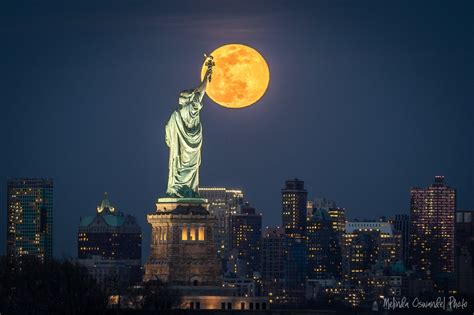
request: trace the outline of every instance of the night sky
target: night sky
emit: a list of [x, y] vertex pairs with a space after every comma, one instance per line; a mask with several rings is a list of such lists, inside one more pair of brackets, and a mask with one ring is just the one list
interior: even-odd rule
[[6, 183], [9, 177], [51, 177], [55, 180], [54, 249], [56, 256], [77, 256], [77, 228], [80, 216], [92, 215], [106, 190], [118, 210], [136, 215], [144, 231], [144, 261], [148, 253], [149, 228], [144, 216], [154, 210], [155, 201], [166, 189], [168, 152], [164, 142], [164, 125], [177, 105], [178, 92], [197, 86], [204, 53], [228, 43], [247, 44], [260, 51], [270, 65], [271, 78], [266, 95], [254, 106], [236, 110], [220, 107], [206, 97], [201, 115], [204, 131], [200, 186], [242, 187], [246, 197], [264, 216], [264, 225], [279, 225], [281, 220], [280, 193], [286, 179], [297, 177], [305, 181], [310, 197], [325, 196], [345, 207], [350, 218], [374, 218], [409, 212], [409, 188], [415, 186], [427, 187], [436, 175], [445, 175], [448, 184], [458, 190], [458, 209], [474, 209], [473, 124], [474, 10], [469, 1], [314, 1], [171, 1], [167, 5], [154, 1], [81, 1], [68, 5], [58, 1], [3, 1], [0, 5], [0, 134], [1, 146], [0, 163], [1, 195], [0, 253], [5, 253]]

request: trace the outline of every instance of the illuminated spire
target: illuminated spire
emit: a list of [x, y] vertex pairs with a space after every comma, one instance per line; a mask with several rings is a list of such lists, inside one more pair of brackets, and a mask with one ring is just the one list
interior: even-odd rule
[[104, 212], [111, 214], [109, 213], [114, 213], [115, 209], [111, 206], [109, 201], [108, 198], [108, 194], [106, 191], [104, 194], [104, 198], [101, 203], [100, 206], [97, 207], [97, 211], [99, 214]]

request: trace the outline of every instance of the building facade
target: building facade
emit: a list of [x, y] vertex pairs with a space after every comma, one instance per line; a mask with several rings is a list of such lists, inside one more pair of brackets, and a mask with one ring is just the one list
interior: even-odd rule
[[308, 279], [339, 279], [341, 276], [341, 253], [340, 242], [342, 234], [338, 232], [337, 227], [333, 225], [333, 220], [329, 215], [327, 211], [323, 209], [316, 209], [312, 217], [308, 222], [307, 229], [308, 259]]
[[455, 273], [457, 290], [462, 294], [470, 295], [474, 294], [474, 258], [473, 260], [474, 252], [474, 211], [456, 211], [455, 238]]
[[263, 231], [262, 246], [262, 280], [263, 294], [268, 297], [271, 303], [280, 303], [285, 300], [285, 290], [284, 286], [285, 276], [285, 269], [284, 265], [285, 257], [285, 234], [283, 228], [275, 227], [268, 227]]
[[243, 205], [244, 192], [239, 189], [234, 189], [214, 187], [202, 187], [198, 189], [198, 191], [201, 197], [208, 200], [208, 210], [210, 214], [216, 217], [217, 221], [215, 228], [215, 234], [214, 239], [219, 257], [223, 262], [224, 265], [230, 254], [230, 215], [240, 213], [240, 210]]
[[295, 179], [285, 181], [285, 186], [282, 190], [282, 223], [285, 230], [285, 234], [291, 237], [304, 238], [305, 236], [307, 217], [307, 192], [304, 188], [304, 181]]
[[332, 223], [333, 227], [334, 230], [342, 234], [345, 230], [346, 222], [345, 209], [340, 207], [333, 207], [335, 208], [330, 208], [326, 211], [332, 219]]
[[197, 203], [173, 202], [167, 203], [164, 197], [164, 201], [158, 202], [156, 212], [147, 215], [147, 220], [151, 225], [152, 231], [151, 235], [150, 254], [145, 266], [145, 273], [144, 280], [148, 281], [157, 278], [174, 286], [194, 287], [211, 286], [222, 286], [222, 280], [221, 269], [215, 245], [213, 228], [216, 224], [216, 218], [207, 211], [206, 204]]
[[411, 222], [410, 233], [410, 255], [409, 262], [410, 266], [414, 266], [418, 272], [427, 276], [434, 275], [439, 275], [443, 273], [452, 273], [454, 268], [454, 229], [456, 205], [456, 191], [445, 184], [443, 176], [436, 176], [434, 183], [427, 188], [411, 188], [410, 213]]
[[410, 219], [408, 214], [396, 214], [394, 220], [392, 221], [394, 229], [400, 233], [401, 235], [401, 253], [402, 259], [406, 266], [407, 262], [408, 264], [408, 259], [410, 235]]
[[308, 252], [306, 234], [307, 222], [307, 192], [304, 187], [304, 182], [296, 178], [294, 179], [285, 181], [285, 186], [282, 190], [282, 222], [285, 233], [285, 237], [284, 246], [285, 250], [284, 263], [284, 286], [286, 302], [290, 304], [296, 305], [304, 301], [306, 288], [308, 257]]
[[342, 238], [342, 265], [344, 279], [352, 283], [358, 283], [361, 279], [365, 279], [373, 266], [377, 266], [382, 269], [386, 269], [392, 264], [400, 260], [400, 244], [401, 238], [400, 234], [394, 232], [393, 227], [390, 222], [379, 222], [371, 221], [357, 222], [347, 222], [345, 232]]
[[142, 243], [141, 227], [137, 223], [135, 217], [121, 213], [111, 206], [106, 194], [101, 203], [97, 208], [95, 216], [89, 216], [81, 217], [78, 232], [78, 262], [87, 267], [90, 274], [100, 283], [105, 283], [108, 281], [116, 281], [120, 283], [136, 283], [141, 281], [142, 275], [141, 259]]
[[261, 268], [261, 251], [262, 229], [262, 215], [256, 213], [256, 210], [247, 203], [246, 204], [239, 213], [231, 214], [230, 219], [230, 245], [231, 251], [235, 249], [239, 259], [243, 262], [243, 270], [237, 270], [237, 277], [244, 277], [253, 278], [256, 272], [260, 274]]
[[286, 234], [284, 246], [285, 251], [284, 260], [284, 286], [286, 302], [291, 305], [296, 306], [304, 302], [305, 300], [307, 276], [308, 264], [308, 247], [306, 238], [291, 237]]
[[35, 257], [43, 261], [48, 258], [52, 258], [53, 252], [53, 224], [54, 188], [53, 179], [23, 178], [9, 180], [7, 184], [7, 254], [10, 263], [14, 263], [18, 258], [25, 256], [30, 256]]

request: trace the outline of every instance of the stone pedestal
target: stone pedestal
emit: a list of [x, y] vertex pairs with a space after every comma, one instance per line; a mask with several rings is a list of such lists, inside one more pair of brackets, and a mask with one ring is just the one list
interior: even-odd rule
[[152, 225], [151, 246], [150, 255], [146, 264], [144, 280], [148, 281], [157, 278], [172, 285], [193, 286], [220, 286], [222, 282], [220, 272], [220, 266], [213, 238], [213, 230], [217, 219], [209, 214], [207, 200], [198, 198], [160, 198], [156, 205], [157, 209], [155, 213], [147, 215], [147, 221]]

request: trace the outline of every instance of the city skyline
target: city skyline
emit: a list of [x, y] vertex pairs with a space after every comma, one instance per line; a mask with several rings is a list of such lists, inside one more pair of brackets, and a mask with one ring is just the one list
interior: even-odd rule
[[[349, 309], [386, 308], [386, 299], [452, 294], [461, 299], [460, 309], [467, 307], [465, 296], [473, 293], [472, 258], [473, 226], [472, 215], [474, 211], [457, 211], [455, 202], [456, 190], [446, 185], [444, 176], [435, 176], [432, 184], [426, 188], [411, 188], [410, 236], [409, 259], [404, 254], [406, 218], [397, 214], [394, 219], [382, 218], [372, 221], [347, 218], [343, 208], [337, 207], [336, 202], [322, 198], [307, 202], [307, 191], [301, 179], [286, 180], [281, 196], [282, 227], [262, 228], [262, 215], [247, 203], [243, 204], [243, 190], [213, 187], [200, 188], [210, 197], [209, 201], [199, 198], [181, 198], [179, 204], [172, 198], [160, 198], [156, 204], [156, 211], [147, 215], [147, 221], [152, 226], [150, 252], [143, 268], [141, 262], [142, 230], [133, 216], [127, 215], [110, 202], [106, 192], [95, 212], [95, 216], [81, 217], [78, 233], [77, 261], [105, 292], [122, 294], [109, 296], [109, 306], [120, 304], [126, 308], [136, 305], [149, 309], [149, 304], [126, 304], [157, 278], [180, 292], [175, 296], [178, 309], [235, 309], [262, 310], [288, 306], [308, 309], [330, 307]], [[10, 244], [10, 252], [19, 251], [9, 259], [12, 273], [32, 272], [27, 263], [36, 256], [40, 265], [58, 262], [49, 255], [42, 254], [37, 235], [27, 249], [20, 243], [33, 237], [23, 233], [35, 230], [53, 233], [53, 223], [49, 214], [54, 212], [52, 199], [53, 183], [51, 179], [23, 179], [9, 180], [9, 215], [12, 233], [9, 240], [16, 240], [17, 244]], [[219, 217], [214, 215], [223, 211], [229, 224], [221, 226], [230, 244], [230, 250], [221, 255], [218, 250], [222, 240], [214, 239]], [[312, 215], [307, 216], [308, 206], [313, 208]]]
[[[342, 209], [346, 214], [346, 221], [378, 221], [382, 218], [389, 220], [395, 220], [397, 215], [403, 214], [409, 217], [410, 215], [410, 206], [409, 206], [407, 210], [389, 214], [382, 212], [375, 214], [371, 217], [362, 217], [351, 214], [351, 209], [349, 208], [339, 206], [333, 209]], [[142, 247], [142, 252], [144, 257], [148, 256], [148, 246], [150, 242], [150, 236], [145, 232], [149, 229], [148, 222], [142, 225], [139, 217], [136, 222], [140, 222], [140, 226], [145, 227], [143, 236], [144, 244]], [[68, 249], [69, 253], [63, 252], [57, 253], [53, 246], [53, 257], [68, 257], [75, 258], [77, 254], [76, 250], [77, 240], [76, 238], [75, 243], [71, 244], [71, 248]], [[268, 224], [268, 220], [265, 220], [265, 213], [260, 210], [262, 218], [262, 234], [265, 234], [265, 228], [283, 228], [284, 226], [280, 216], [280, 221], [272, 224]], [[13, 178], [8, 181], [33, 180], [44, 180], [46, 179], [32, 178]], [[295, 181], [293, 180], [305, 181], [299, 178], [295, 178], [293, 179], [288, 179], [282, 182], [282, 190], [285, 191], [285, 183]], [[474, 207], [464, 208], [456, 207], [456, 211], [473, 211]], [[201, 189], [210, 190], [226, 190], [226, 188], [214, 188], [204, 187]], [[314, 200], [322, 196], [313, 197], [308, 197], [306, 201], [313, 203]], [[228, 190], [231, 192], [237, 192], [241, 194], [247, 193], [242, 189], [237, 190]], [[97, 210], [99, 207], [97, 204], [103, 203], [103, 197], [96, 203]], [[53, 245], [56, 240], [55, 233], [52, 235]], [[83, 216], [78, 217], [78, 223], [82, 221]], [[417, 189], [421, 189], [418, 187], [411, 187], [410, 190]], [[102, 196], [108, 196], [109, 192], [105, 192]], [[437, 175], [432, 178], [434, 178], [445, 177]], [[241, 202], [243, 201], [248, 203], [247, 199], [243, 198]], [[308, 191], [308, 196], [312, 196], [311, 191]], [[77, 231], [73, 231], [74, 236], [77, 236]], [[89, 212], [93, 210], [94, 207], [90, 207]], [[457, 190], [456, 186], [450, 185], [456, 189]], [[335, 202], [332, 200], [327, 200], [330, 202]], [[1, 255], [7, 254], [0, 252]], [[226, 206], [233, 207], [230, 204]], [[325, 196], [321, 198], [325, 200]], [[410, 204], [410, 200], [407, 201]], [[279, 209], [280, 212], [283, 209]]]
[[[263, 226], [280, 225], [280, 193], [284, 180], [298, 177], [305, 181], [310, 199], [321, 196], [332, 200], [345, 209], [349, 218], [374, 218], [409, 212], [409, 188], [426, 186], [435, 175], [444, 175], [448, 184], [458, 190], [458, 209], [472, 209], [474, 203], [472, 157], [472, 109], [469, 103], [469, 59], [473, 50], [469, 35], [469, 17], [456, 6], [410, 4], [410, 11], [402, 4], [373, 5], [370, 12], [355, 4], [350, 6], [314, 4], [306, 11], [283, 2], [275, 2], [271, 14], [263, 3], [255, 5], [255, 14], [246, 12], [244, 3], [228, 9], [207, 1], [195, 14], [201, 14], [197, 21], [189, 22], [190, 13], [170, 4], [163, 7], [122, 5], [111, 11], [101, 5], [57, 8], [52, 6], [20, 8], [4, 7], [8, 15], [1, 19], [7, 46], [13, 49], [1, 52], [5, 65], [5, 91], [2, 95], [1, 125], [2, 140], [9, 153], [0, 158], [0, 178], [33, 177], [52, 177], [55, 181], [55, 233], [54, 254], [60, 257], [64, 253], [74, 257], [75, 233], [68, 233], [96, 206], [104, 191], [108, 191], [119, 208], [134, 215], [144, 229], [144, 245], [149, 243], [145, 215], [153, 210], [155, 200], [165, 189], [166, 155], [162, 125], [175, 105], [180, 87], [197, 82], [202, 53], [228, 42], [242, 42], [259, 49], [268, 60], [272, 76], [267, 94], [259, 103], [245, 110], [230, 111], [216, 106], [206, 97], [203, 118], [205, 138], [203, 158], [202, 186], [239, 187], [245, 192], [247, 200], [263, 213]], [[0, 223], [0, 234], [5, 235], [6, 224], [3, 219]], [[206, 12], [211, 8], [217, 10], [219, 19]], [[0, 194], [0, 204], [6, 205], [6, 194]], [[0, 253], [5, 253], [5, 244], [1, 242]], [[417, 11], [426, 13], [422, 22]], [[37, 140], [40, 133], [46, 138]]]

